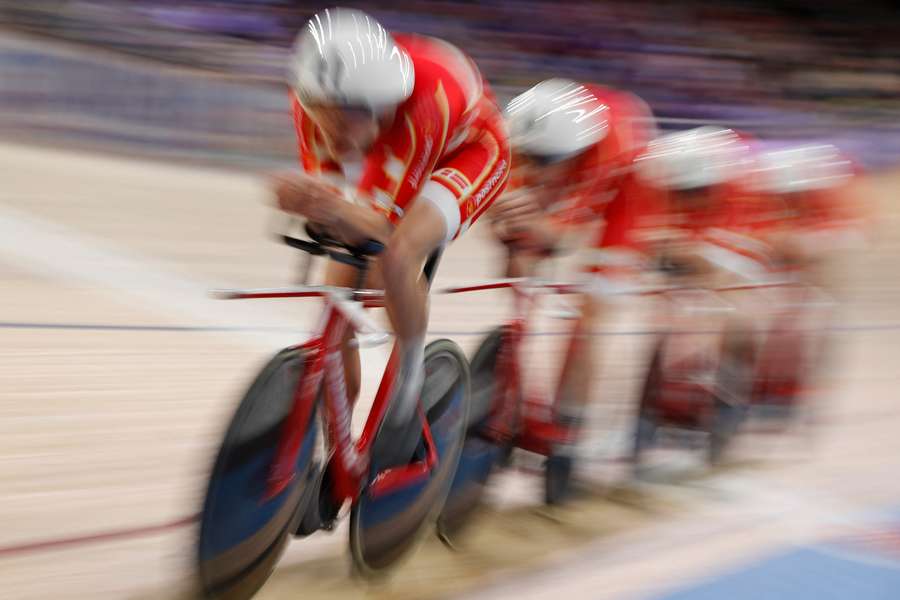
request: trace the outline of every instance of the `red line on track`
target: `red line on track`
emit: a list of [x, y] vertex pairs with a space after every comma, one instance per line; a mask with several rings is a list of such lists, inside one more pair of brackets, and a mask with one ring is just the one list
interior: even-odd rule
[[75, 546], [80, 546], [117, 540], [138, 538], [167, 532], [190, 525], [198, 520], [199, 515], [193, 515], [176, 520], [154, 525], [89, 534], [64, 538], [51, 539], [0, 547], [0, 558], [8, 558], [21, 555], [55, 550]]

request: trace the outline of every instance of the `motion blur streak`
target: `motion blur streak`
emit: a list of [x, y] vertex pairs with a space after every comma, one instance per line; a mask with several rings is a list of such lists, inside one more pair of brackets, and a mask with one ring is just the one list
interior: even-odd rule
[[[383, 0], [343, 4], [371, 12], [388, 30], [440, 37], [471, 55], [502, 106], [546, 79], [561, 79], [634, 106], [629, 119], [661, 137], [621, 152], [628, 164], [600, 155], [603, 211], [575, 199], [579, 172], [562, 158], [513, 153], [509, 190], [443, 255], [434, 290], [534, 275], [521, 288], [432, 295], [429, 335], [458, 341], [473, 362], [473, 398], [504, 399], [520, 421], [509, 462], [497, 461], [480, 507], [450, 552], [431, 535], [385, 586], [366, 586], [348, 575], [343, 523], [335, 535], [293, 540], [258, 598], [464, 598], [854, 599], [900, 598], [900, 408], [896, 403], [900, 333], [900, 22], [891, 3], [786, 0], [701, 2]], [[0, 596], [13, 599], [172, 600], [194, 597], [195, 519], [215, 450], [242, 393], [269, 356], [313, 332], [317, 301], [222, 302], [209, 297], [213, 288], [289, 286], [297, 280], [298, 253], [273, 241], [273, 201], [263, 178], [269, 171], [299, 166], [285, 71], [294, 36], [326, 3], [282, 0], [0, 0], [0, 480]], [[617, 217], [608, 207], [620, 193], [651, 208], [624, 212], [642, 242], [617, 255], [591, 246]], [[359, 433], [389, 350], [362, 349], [362, 390], [351, 428]], [[571, 497], [550, 498], [547, 458], [573, 460]], [[569, 229], [542, 246], [516, 230], [544, 218]], [[587, 135], [611, 141], [619, 132], [604, 119], [621, 105], [603, 102]], [[321, 283], [325, 261], [317, 262], [309, 282]], [[447, 185], [466, 187], [466, 177], [450, 172]], [[587, 367], [566, 360], [590, 355]], [[510, 331], [525, 333], [514, 347]]]

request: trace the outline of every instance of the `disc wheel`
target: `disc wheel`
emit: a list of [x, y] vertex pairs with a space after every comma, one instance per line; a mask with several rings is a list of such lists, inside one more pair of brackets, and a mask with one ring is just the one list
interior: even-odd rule
[[510, 448], [506, 445], [500, 445], [482, 434], [482, 428], [493, 410], [497, 397], [497, 382], [496, 371], [498, 358], [504, 342], [503, 329], [499, 327], [488, 333], [473, 355], [470, 366], [472, 382], [472, 400], [465, 443], [461, 455], [458, 468], [446, 502], [437, 522], [437, 533], [440, 540], [449, 547], [454, 547], [462, 535], [473, 514], [481, 503], [488, 480], [495, 465], [501, 462]]
[[[421, 403], [437, 452], [438, 460], [432, 471], [423, 478], [401, 483], [376, 495], [370, 485], [365, 488], [351, 510], [350, 527], [350, 545], [355, 569], [364, 576], [374, 577], [385, 572], [408, 553], [428, 524], [432, 522], [443, 506], [458, 464], [465, 437], [470, 401], [470, 379], [467, 361], [459, 347], [449, 340], [437, 340], [425, 348], [425, 375]], [[374, 452], [367, 484], [371, 484], [384, 470], [382, 459]], [[420, 436], [420, 443], [412, 462], [424, 461], [426, 449], [424, 437]], [[382, 429], [377, 435], [390, 430]]]
[[284, 424], [291, 411], [296, 388], [304, 372], [305, 358], [301, 350], [290, 348], [281, 351], [268, 362], [247, 391], [229, 424], [210, 476], [200, 519], [196, 569], [199, 588], [205, 597], [229, 600], [240, 600], [252, 597], [268, 578], [293, 528], [299, 505], [308, 496], [304, 491], [309, 482], [308, 473], [315, 445], [315, 406], [310, 412], [310, 419], [301, 434], [303, 438], [294, 469], [295, 475], [289, 485], [273, 497], [268, 497], [268, 480]]

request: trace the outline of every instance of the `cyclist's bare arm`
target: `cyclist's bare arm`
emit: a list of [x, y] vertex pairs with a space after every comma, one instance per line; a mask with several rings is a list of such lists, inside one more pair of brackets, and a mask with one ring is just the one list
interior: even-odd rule
[[561, 220], [558, 215], [550, 213], [540, 201], [539, 197], [524, 191], [517, 190], [501, 197], [489, 211], [493, 232], [499, 239], [508, 245], [513, 252], [534, 252], [544, 255], [547, 251], [558, 250], [564, 238], [573, 232], [574, 226]]
[[279, 208], [288, 212], [301, 215], [328, 231], [329, 235], [347, 243], [358, 244], [370, 239], [386, 243], [393, 228], [385, 217], [368, 205], [360, 205], [347, 201], [340, 190], [319, 178], [308, 174], [291, 172], [287, 174], [280, 174], [273, 177], [272, 185]]

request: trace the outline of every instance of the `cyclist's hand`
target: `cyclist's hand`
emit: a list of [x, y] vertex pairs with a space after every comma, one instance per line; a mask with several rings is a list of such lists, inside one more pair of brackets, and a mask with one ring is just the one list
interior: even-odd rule
[[518, 190], [501, 196], [492, 206], [489, 214], [496, 236], [506, 243], [511, 242], [521, 243], [528, 236], [533, 222], [540, 217], [542, 211], [535, 195], [527, 190]]
[[537, 195], [529, 190], [518, 190], [503, 195], [497, 199], [491, 208], [491, 216], [494, 221], [500, 223], [513, 223], [517, 220], [532, 218], [542, 212], [542, 208]]
[[327, 227], [333, 225], [338, 218], [339, 211], [344, 203], [343, 195], [337, 188], [318, 178], [304, 173], [292, 172], [276, 174], [271, 177], [270, 183], [278, 207], [287, 212], [302, 215], [312, 222]]

